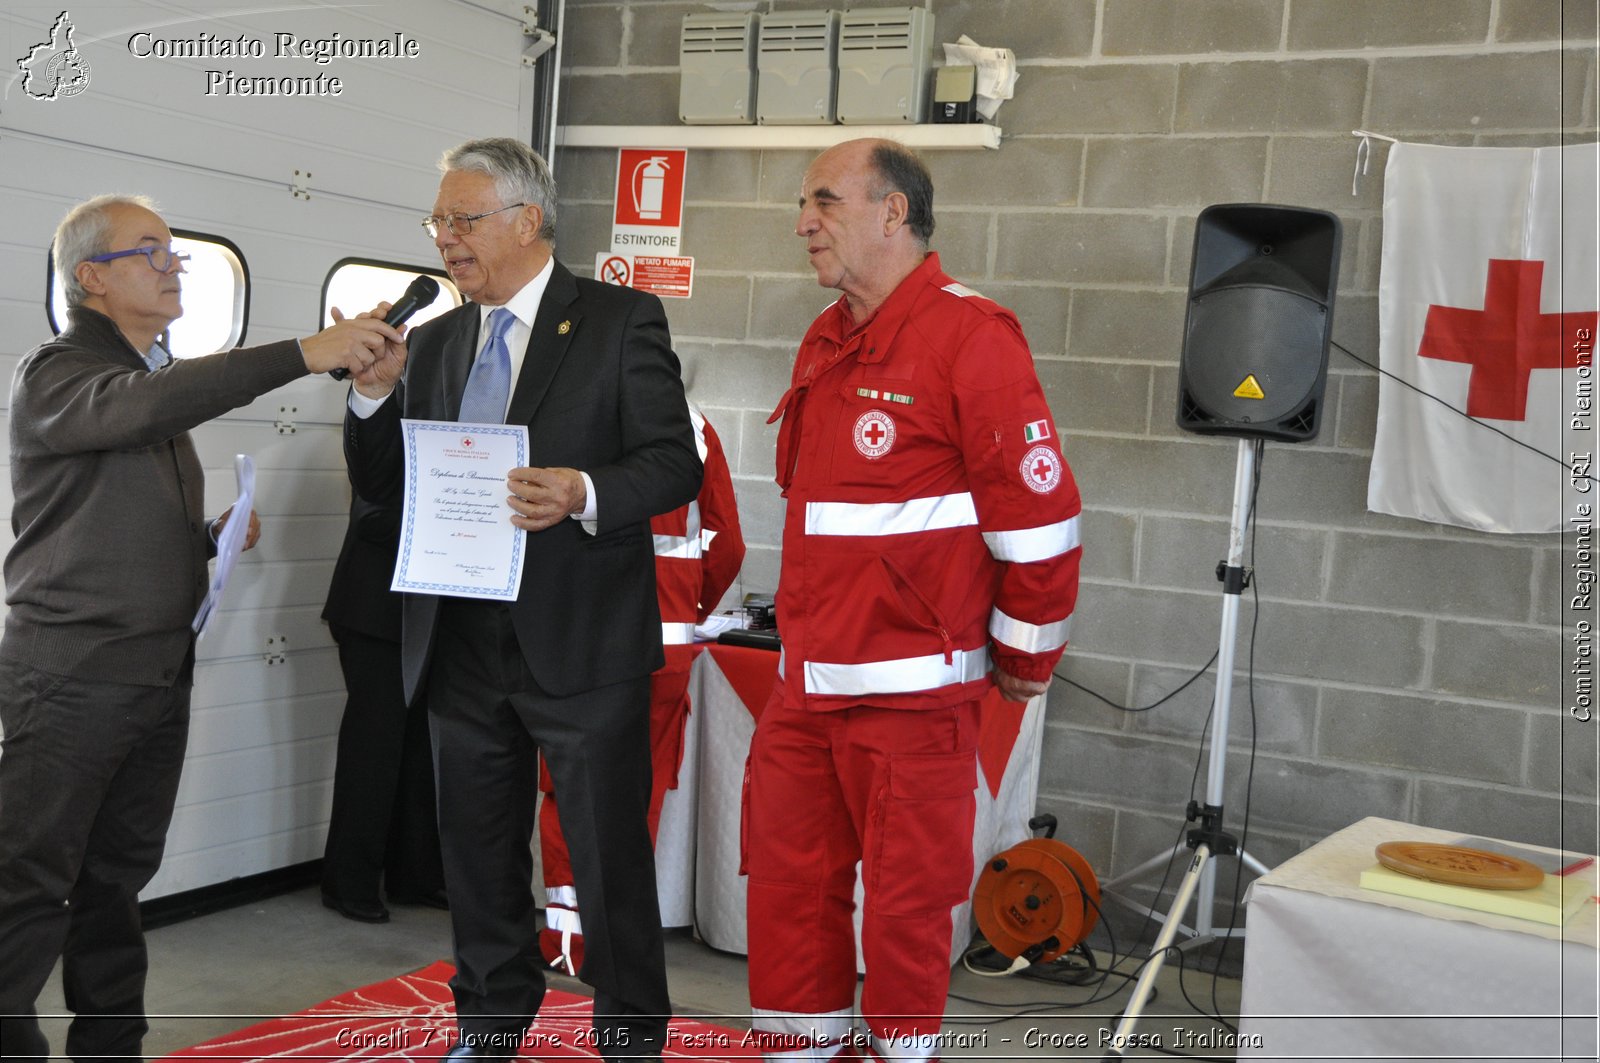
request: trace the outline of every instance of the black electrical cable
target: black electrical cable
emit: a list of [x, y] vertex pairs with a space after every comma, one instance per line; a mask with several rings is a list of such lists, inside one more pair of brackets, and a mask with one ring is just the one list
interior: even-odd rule
[[[1057, 1013], [1076, 1010], [1109, 999], [1114, 993], [1104, 996], [1093, 996], [1083, 1001], [1067, 1003], [1038, 1001], [1020, 1002], [1001, 1002], [984, 1000], [951, 993], [950, 999], [997, 1009], [1016, 1009], [1000, 1015], [959, 1018], [946, 1017], [946, 1024], [955, 1026], [989, 1024], [1034, 1016], [1045, 1016]], [[1179, 985], [1181, 993], [1196, 1015], [1216, 1021], [1217, 1016], [1209, 1014], [1195, 1004], [1182, 982], [1186, 964], [1184, 954], [1174, 946], [1169, 946], [1166, 951], [1177, 957], [1179, 968]], [[1232, 1063], [1220, 1057], [1201, 1056], [1156, 1046], [1148, 1046], [1152, 1050], [1171, 1057], [1216, 1063]], [[1136, 980], [1145, 967], [1156, 959], [1157, 953], [1146, 958], [1131, 972], [1113, 972], [1126, 983], [1118, 988], [1118, 992]]]
[[1593, 476], [1576, 473], [1573, 467], [1558, 457], [1543, 451], [1499, 429], [1455, 406], [1446, 400], [1425, 390], [1395, 374], [1383, 369], [1378, 365], [1359, 356], [1338, 342], [1330, 340], [1330, 344], [1358, 363], [1445, 407], [1465, 419], [1503, 437], [1514, 444], [1561, 466], [1574, 474], [1577, 479], [1593, 480]]
[[1149, 711], [1163, 704], [1191, 685], [1207, 672], [1217, 660], [1219, 653], [1213, 653], [1206, 663], [1179, 686], [1164, 696], [1149, 705], [1138, 707], [1125, 706], [1106, 697], [1090, 688], [1056, 672], [1052, 673], [1054, 677], [1086, 693], [1113, 708], [1126, 713], [1140, 713]]

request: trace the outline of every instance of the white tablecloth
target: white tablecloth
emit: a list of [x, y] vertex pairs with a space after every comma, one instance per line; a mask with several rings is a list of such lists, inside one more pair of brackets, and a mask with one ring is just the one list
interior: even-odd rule
[[[1598, 944], [1595, 904], [1587, 901], [1564, 928], [1360, 889], [1359, 873], [1375, 864], [1375, 845], [1390, 840], [1450, 842], [1461, 835], [1373, 817], [1338, 832], [1252, 884], [1248, 901], [1238, 1058], [1297, 1061], [1396, 1060], [1424, 1057], [1448, 1060], [1595, 1060]], [[1593, 894], [1594, 867], [1581, 872]]]

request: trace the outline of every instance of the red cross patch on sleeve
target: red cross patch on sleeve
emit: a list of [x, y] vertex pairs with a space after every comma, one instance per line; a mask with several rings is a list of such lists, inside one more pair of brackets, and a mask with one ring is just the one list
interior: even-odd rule
[[1062, 462], [1058, 455], [1048, 446], [1039, 445], [1032, 448], [1025, 454], [1019, 469], [1023, 481], [1030, 490], [1040, 494], [1047, 494], [1053, 491], [1062, 481]]

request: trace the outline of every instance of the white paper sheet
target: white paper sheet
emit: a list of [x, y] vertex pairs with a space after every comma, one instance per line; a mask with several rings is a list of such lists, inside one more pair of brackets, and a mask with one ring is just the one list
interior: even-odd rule
[[511, 469], [528, 465], [527, 426], [407, 420], [402, 420], [406, 480], [399, 551], [391, 590], [506, 601], [517, 598], [525, 559], [526, 533], [512, 525], [506, 478]]
[[231, 514], [219, 537], [216, 564], [210, 587], [192, 623], [192, 630], [202, 639], [232, 571], [244, 547], [250, 522], [255, 485], [255, 473], [253, 461], [248, 455], [239, 454], [234, 457], [238, 496], [232, 507]]

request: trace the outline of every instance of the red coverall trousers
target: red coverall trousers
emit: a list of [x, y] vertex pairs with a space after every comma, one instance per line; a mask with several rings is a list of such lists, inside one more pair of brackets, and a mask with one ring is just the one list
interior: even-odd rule
[[860, 1006], [873, 1054], [885, 1059], [933, 1059], [949, 986], [953, 907], [967, 899], [971, 888], [979, 708], [977, 701], [942, 709], [914, 710], [859, 706], [826, 712], [785, 707], [781, 680], [757, 724], [750, 755], [744, 820], [751, 994], [755, 1028], [769, 1054], [787, 1059], [830, 1059], [850, 1035], [857, 976], [852, 915], [856, 864], [861, 861], [864, 890], [862, 945], [865, 973]]

